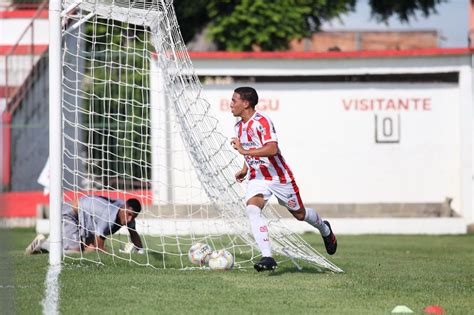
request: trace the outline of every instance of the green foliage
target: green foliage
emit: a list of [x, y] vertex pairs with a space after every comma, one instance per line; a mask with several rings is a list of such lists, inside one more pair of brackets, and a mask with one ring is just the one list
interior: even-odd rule
[[432, 14], [437, 13], [436, 6], [441, 3], [448, 1], [446, 0], [396, 0], [370, 0], [370, 5], [372, 9], [372, 14], [378, 21], [382, 22], [386, 22], [390, 16], [398, 16], [399, 20], [403, 22], [408, 22], [412, 18], [416, 18], [417, 12], [421, 12], [422, 15], [426, 17]]
[[[354, 10], [357, 0], [278, 0], [274, 1], [262, 0], [198, 0], [194, 1], [180, 0], [175, 0], [174, 3], [177, 16], [185, 42], [191, 41], [195, 34], [208, 25], [210, 38], [217, 44], [219, 50], [240, 51], [250, 51], [256, 49], [271, 51], [276, 50], [284, 50], [288, 48], [288, 42], [293, 39], [299, 39], [310, 36], [311, 33], [318, 31], [324, 21], [329, 21]], [[436, 13], [436, 6], [448, 0], [369, 0], [373, 16], [379, 21], [383, 22], [392, 16], [397, 16], [402, 22], [407, 22], [419, 13], [425, 16]]]
[[180, 30], [183, 37], [184, 42], [188, 42], [192, 40], [196, 34], [200, 32], [209, 22], [210, 18], [207, 12], [206, 5], [209, 1], [205, 0], [195, 0], [191, 1], [187, 0], [174, 0], [173, 3], [176, 15], [180, 26]]
[[88, 127], [84, 140], [91, 144], [88, 155], [97, 162], [92, 167], [92, 172], [100, 176], [101, 183], [117, 188], [131, 187], [140, 180], [147, 179], [150, 175], [149, 163], [144, 163], [150, 159], [149, 127], [147, 123], [149, 114], [148, 74], [151, 45], [144, 30], [140, 27], [119, 22], [108, 24], [99, 22], [89, 23], [86, 29], [86, 50], [89, 56], [86, 66], [86, 84], [83, 89], [90, 97], [85, 99], [85, 112], [83, 120]]
[[213, 19], [209, 27], [210, 36], [217, 44], [219, 48], [232, 51], [250, 51], [256, 49], [267, 50], [287, 50], [289, 40], [305, 38], [318, 29], [323, 21], [336, 17], [353, 9], [355, 4], [355, 0], [286, 0], [275, 1], [255, 0], [224, 0], [222, 1], [212, 1], [208, 3], [209, 16]]

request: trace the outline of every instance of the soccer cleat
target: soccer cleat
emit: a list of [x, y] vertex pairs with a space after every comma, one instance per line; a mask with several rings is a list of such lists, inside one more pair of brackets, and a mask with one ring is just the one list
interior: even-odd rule
[[30, 255], [35, 254], [42, 253], [41, 245], [45, 242], [46, 239], [44, 235], [42, 234], [38, 234], [35, 238], [28, 246], [25, 250], [25, 255]]
[[263, 257], [262, 258], [259, 262], [254, 265], [254, 268], [258, 271], [256, 272], [264, 271], [268, 270], [271, 271], [275, 270], [277, 268], [277, 264], [273, 257]]
[[324, 221], [325, 224], [329, 227], [330, 233], [329, 235], [325, 237], [323, 235], [323, 238], [327, 253], [330, 255], [332, 255], [336, 252], [337, 248], [337, 240], [334, 234], [328, 221]]

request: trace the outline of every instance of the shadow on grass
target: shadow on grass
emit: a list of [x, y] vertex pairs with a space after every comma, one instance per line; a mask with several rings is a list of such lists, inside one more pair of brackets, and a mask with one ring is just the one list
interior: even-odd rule
[[269, 272], [269, 276], [280, 276], [284, 274], [302, 273], [303, 274], [325, 274], [332, 273], [334, 272], [308, 267], [309, 268], [304, 268], [300, 270], [295, 267], [278, 267], [275, 271]]
[[153, 259], [162, 261], [164, 261], [162, 260], [167, 261], [167, 259], [163, 253], [153, 252], [152, 252], [148, 254], [151, 257], [153, 257]]

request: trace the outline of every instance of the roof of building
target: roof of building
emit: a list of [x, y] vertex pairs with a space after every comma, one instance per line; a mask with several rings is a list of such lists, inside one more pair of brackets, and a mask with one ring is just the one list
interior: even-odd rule
[[281, 52], [234, 52], [220, 51], [198, 52], [189, 52], [190, 57], [193, 59], [316, 59], [361, 58], [383, 58], [425, 56], [458, 55], [468, 55], [474, 53], [474, 48], [431, 48], [429, 49], [399, 50], [384, 50], [362, 51], [341, 51], [319, 52], [293, 52], [289, 51]]

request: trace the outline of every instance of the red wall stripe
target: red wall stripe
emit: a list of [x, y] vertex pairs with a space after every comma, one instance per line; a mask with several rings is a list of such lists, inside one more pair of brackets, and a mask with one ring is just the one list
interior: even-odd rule
[[[11, 11], [0, 11], [0, 18], [7, 19], [30, 19], [34, 17], [37, 11], [38, 10], [15, 10]], [[42, 10], [40, 14], [39, 14], [37, 18], [44, 19], [48, 19], [49, 15], [49, 14], [48, 10]]]
[[[46, 44], [40, 44], [36, 45], [19, 45], [15, 47], [12, 45], [0, 45], [0, 55], [5, 55], [10, 53], [15, 56], [18, 55], [30, 55], [32, 50], [35, 55], [39, 55], [41, 54], [48, 49], [48, 45]], [[12, 50], [13, 46], [15, 48]]]
[[7, 94], [11, 96], [13, 95], [17, 88], [18, 87], [12, 87], [0, 86], [0, 98], [4, 98], [8, 95]]
[[326, 52], [293, 52], [289, 51], [277, 52], [230, 52], [222, 51], [200, 52], [189, 52], [190, 59], [320, 59], [353, 58], [366, 58], [389, 57], [402, 57], [425, 56], [450, 55], [462, 55], [474, 53], [474, 48], [432, 48], [428, 49], [400, 50], [361, 51]]

